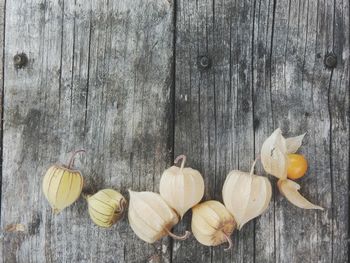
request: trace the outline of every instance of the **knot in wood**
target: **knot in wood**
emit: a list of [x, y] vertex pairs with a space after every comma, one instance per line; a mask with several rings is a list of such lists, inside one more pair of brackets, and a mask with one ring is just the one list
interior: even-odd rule
[[324, 63], [326, 67], [331, 69], [336, 67], [337, 63], [337, 58], [335, 54], [333, 53], [329, 53], [327, 54], [326, 54], [325, 58]]
[[201, 70], [207, 69], [211, 67], [211, 60], [208, 56], [204, 55], [203, 56], [199, 56], [197, 60], [197, 64], [198, 68], [203, 69]]
[[13, 58], [14, 64], [16, 68], [21, 68], [27, 65], [28, 61], [27, 55], [24, 53], [19, 53], [21, 54], [16, 54]]

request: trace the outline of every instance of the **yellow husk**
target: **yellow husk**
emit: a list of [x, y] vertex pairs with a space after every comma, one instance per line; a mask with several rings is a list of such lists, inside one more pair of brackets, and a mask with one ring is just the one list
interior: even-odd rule
[[99, 226], [107, 228], [112, 226], [114, 224], [120, 219], [124, 212], [126, 207], [127, 203], [126, 199], [118, 192], [112, 189], [104, 189], [99, 191], [95, 194], [87, 197], [88, 207], [90, 216], [94, 223]]
[[43, 179], [43, 186], [42, 184], [44, 194], [51, 206], [54, 213], [58, 213], [76, 201], [79, 197], [81, 193], [83, 185], [83, 178], [80, 172], [76, 170], [72, 170], [62, 166], [54, 165], [48, 169]]
[[225, 207], [224, 205], [217, 201], [211, 200], [199, 204], [192, 208], [192, 220], [191, 225], [192, 231], [197, 241], [204, 245], [209, 246], [217, 246], [228, 241], [230, 250], [232, 243], [230, 236], [236, 227], [236, 223], [233, 217]]
[[204, 181], [201, 175], [198, 171], [191, 168], [184, 168], [184, 166], [186, 159], [185, 155], [181, 155], [175, 159], [175, 163], [182, 159], [181, 167], [173, 166], [163, 172], [160, 182], [160, 194], [167, 204], [179, 214], [181, 219], [185, 213], [195, 205], [199, 203], [202, 198], [204, 194]]
[[184, 240], [189, 236], [189, 232], [187, 230], [184, 236], [177, 236], [170, 232], [171, 228], [179, 222], [179, 218], [175, 211], [171, 208], [168, 205], [159, 194], [151, 192], [136, 192], [129, 190], [130, 198], [128, 217], [130, 225], [133, 230], [138, 237], [148, 243], [153, 243], [165, 236], [169, 235], [175, 239]]
[[267, 178], [253, 174], [254, 168], [256, 161], [252, 164], [251, 173], [244, 172], [237, 170], [231, 171], [228, 175], [225, 181], [222, 192], [223, 199], [225, 206], [235, 219], [239, 230], [250, 220], [262, 214], [266, 210], [271, 199], [272, 191], [271, 184]]

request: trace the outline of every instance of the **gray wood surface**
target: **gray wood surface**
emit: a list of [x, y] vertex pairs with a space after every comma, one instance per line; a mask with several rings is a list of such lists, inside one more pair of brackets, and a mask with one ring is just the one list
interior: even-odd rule
[[[348, 258], [349, 114], [349, 3], [345, 1], [209, 1], [178, 1], [177, 9], [176, 40], [176, 84], [175, 153], [186, 152], [190, 157], [188, 162], [202, 170], [208, 186], [206, 198], [221, 199], [221, 189], [224, 178], [230, 169], [237, 168], [248, 170], [251, 162], [259, 153], [262, 143], [275, 128], [281, 127], [287, 136], [308, 132], [302, 151], [310, 161], [309, 175], [299, 181], [304, 195], [311, 200], [325, 207], [325, 212], [301, 210], [291, 205], [274, 189], [273, 201], [265, 214], [247, 225], [234, 236], [234, 249], [232, 253], [225, 253], [219, 248], [205, 248], [198, 245], [175, 242], [173, 249], [173, 261], [181, 262], [229, 262], [347, 262]], [[202, 71], [197, 67], [197, 57], [207, 53], [212, 60], [212, 68]], [[329, 52], [334, 52], [338, 58], [338, 66], [333, 70], [324, 67], [324, 57]], [[258, 165], [257, 172], [264, 173]], [[274, 185], [276, 180], [271, 177], [271, 181]], [[187, 218], [187, 226], [191, 218]]]
[[[198, 168], [202, 173], [205, 179], [206, 189], [205, 199], [216, 199], [222, 201], [221, 190], [227, 174], [233, 168], [249, 170], [254, 157], [253, 103], [252, 102], [252, 74], [250, 74], [251, 50], [253, 19], [252, 18], [253, 7], [251, 1], [243, 1], [235, 3], [227, 1], [178, 1], [177, 7], [176, 42], [176, 77], [175, 90], [176, 98], [175, 113], [175, 153], [186, 153], [188, 157], [188, 165]], [[224, 252], [222, 247], [213, 248], [201, 246], [193, 237], [187, 242], [174, 242], [173, 251], [173, 262], [254, 262], [254, 224], [249, 224], [241, 231], [234, 234], [234, 249], [230, 252]], [[207, 55], [212, 61], [212, 68], [201, 70], [197, 64], [198, 56]], [[185, 218], [186, 226], [190, 226], [190, 215]]]
[[[284, 262], [349, 262], [350, 93], [349, 1], [345, 0], [253, 0], [239, 1], [217, 0], [148, 0], [45, 0], [2, 0], [0, 5], [0, 77], [2, 128], [1, 211], [0, 262]], [[68, 159], [70, 150], [85, 148], [87, 153], [78, 157], [76, 163], [84, 175], [86, 193], [113, 186], [128, 197], [127, 189], [157, 191], [161, 174], [177, 154], [187, 154], [188, 165], [201, 171], [206, 184], [205, 200], [214, 199], [222, 201], [221, 190], [227, 173], [233, 169], [249, 170], [252, 162], [259, 154], [263, 142], [276, 127], [281, 127], [287, 137], [308, 132], [301, 151], [309, 160], [309, 173], [299, 181], [302, 193], [312, 201], [324, 207], [325, 211], [307, 211], [292, 206], [279, 194], [272, 176], [273, 196], [268, 211], [233, 234], [234, 248], [229, 252], [223, 252], [224, 245], [213, 248], [201, 246], [194, 238], [179, 242], [167, 238], [148, 246], [134, 235], [125, 218], [109, 230], [97, 228], [89, 218], [83, 198], [57, 216], [53, 216], [41, 190], [42, 175], [50, 164]], [[14, 67], [13, 56], [23, 51], [29, 58], [28, 65], [20, 69]], [[190, 228], [191, 212], [173, 230], [179, 234]], [[325, 67], [325, 56], [332, 51], [338, 57], [335, 69]], [[6, 226], [15, 223], [25, 224], [25, 232], [6, 232]], [[210, 67], [202, 67], [199, 62], [202, 56], [209, 57]], [[255, 172], [265, 174], [259, 163]]]
[[[6, 4], [5, 61], [4, 141], [2, 186], [1, 229], [12, 223], [23, 223], [27, 229], [24, 233], [3, 233], [2, 262], [142, 262], [152, 258], [159, 262], [169, 261], [171, 248], [167, 239], [152, 245], [148, 245], [136, 237], [125, 219], [111, 229], [106, 230], [96, 227], [89, 218], [85, 201], [81, 199], [57, 216], [53, 216], [41, 190], [42, 175], [49, 165], [57, 161], [66, 161], [69, 152], [78, 148], [85, 148], [88, 153], [76, 160], [76, 166], [81, 168], [85, 181], [86, 190], [93, 192], [106, 187], [112, 187], [127, 195], [127, 189], [144, 190], [157, 190], [160, 174], [170, 162], [172, 143], [172, 102], [173, 6], [167, 1], [144, 1], [140, 0], [126, 1], [26, 1], [8, 0]], [[25, 52], [30, 60], [28, 66], [22, 69], [14, 69], [12, 58], [17, 52]]]

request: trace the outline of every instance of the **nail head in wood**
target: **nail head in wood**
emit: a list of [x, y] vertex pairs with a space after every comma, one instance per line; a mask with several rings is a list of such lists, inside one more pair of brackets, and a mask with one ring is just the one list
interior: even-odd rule
[[207, 69], [211, 67], [211, 59], [207, 56], [203, 55], [205, 56], [199, 56], [198, 59], [197, 64], [199, 68], [205, 70], [203, 69]]
[[337, 58], [335, 54], [333, 53], [328, 53], [325, 57], [325, 62], [324, 60], [325, 65], [327, 68], [331, 68], [331, 69], [336, 67], [337, 63]]
[[13, 59], [15, 67], [18, 68], [22, 68], [27, 65], [28, 61], [27, 55], [24, 53], [19, 53], [21, 54], [16, 54]]

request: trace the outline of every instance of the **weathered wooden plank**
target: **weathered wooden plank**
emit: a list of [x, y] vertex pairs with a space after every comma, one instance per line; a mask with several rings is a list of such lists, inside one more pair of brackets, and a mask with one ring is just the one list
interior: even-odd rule
[[[274, 245], [268, 244], [268, 251], [275, 250], [275, 259], [267, 253], [257, 253], [256, 262], [346, 262], [348, 258], [348, 247], [346, 239], [348, 231], [348, 210], [349, 136], [349, 96], [349, 48], [344, 44], [349, 42], [349, 34], [344, 34], [344, 30], [349, 28], [348, 13], [348, 3], [342, 2], [335, 7], [333, 1], [276, 1], [271, 58], [271, 80], [267, 82], [266, 88], [256, 86], [255, 117], [260, 125], [255, 129], [257, 148], [274, 128], [281, 127], [287, 136], [308, 132], [302, 151], [309, 160], [309, 171], [307, 176], [298, 181], [301, 185], [301, 192], [309, 199], [325, 208], [324, 212], [298, 209], [290, 204], [275, 190], [274, 216], [269, 214], [259, 219], [260, 231], [271, 239], [271, 233], [275, 230]], [[334, 71], [325, 68], [324, 63], [325, 54], [332, 51], [336, 53], [341, 62]], [[257, 244], [264, 239], [263, 234], [259, 239], [257, 231]], [[337, 48], [336, 42], [343, 43], [342, 48]]]
[[[3, 74], [4, 62], [3, 58], [4, 58], [3, 54], [4, 46], [4, 39], [5, 19], [5, 3], [4, 1], [0, 1], [0, 95], [0, 115], [2, 116], [3, 95], [3, 83], [4, 85]], [[1, 122], [0, 135], [2, 139], [2, 120], [1, 118]], [[2, 142], [0, 145], [0, 153], [2, 153]], [[0, 177], [0, 185], [1, 183], [1, 176]], [[1, 170], [0, 169], [0, 173], [1, 175]], [[0, 199], [1, 201], [1, 197], [0, 195]]]
[[[166, 239], [153, 245], [147, 245], [136, 237], [128, 225], [126, 218], [110, 230], [101, 229], [93, 225], [88, 216], [85, 202], [80, 200], [57, 216], [53, 216], [50, 209], [41, 192], [41, 181], [43, 173], [49, 164], [59, 159], [64, 162], [68, 152], [77, 148], [84, 148], [88, 151], [84, 158], [77, 158], [76, 165], [81, 168], [86, 180], [86, 190], [94, 191], [106, 187], [120, 189], [124, 195], [129, 187], [138, 190], [157, 190], [159, 177], [163, 169], [169, 164], [172, 145], [172, 81], [173, 5], [167, 1], [143, 1], [139, 0], [125, 1], [43, 1], [36, 0], [16, 1], [8, 0], [6, 6], [5, 87], [4, 121], [4, 159], [1, 221], [2, 229], [9, 223], [24, 223], [27, 229], [25, 233], [4, 233], [3, 244], [3, 261], [9, 262], [144, 262], [152, 258], [154, 262], [168, 262], [170, 255], [169, 243]], [[24, 51], [29, 55], [29, 65], [23, 69], [15, 69], [12, 63], [13, 54]]]
[[[6, 262], [117, 262], [169, 261], [171, 250], [167, 239], [150, 246], [135, 238], [125, 219], [110, 231], [99, 229], [88, 220], [85, 203], [81, 200], [57, 217], [53, 217], [40, 191], [42, 173], [49, 163], [66, 158], [67, 152], [79, 147], [86, 148], [89, 154], [76, 161], [85, 174], [87, 190], [92, 191], [112, 186], [126, 194], [126, 189], [157, 190], [159, 176], [170, 159], [172, 150], [172, 4], [167, 1], [45, 1], [7, 1], [5, 63], [4, 159], [1, 213], [2, 229], [9, 223], [25, 223], [25, 233], [4, 233], [1, 239], [1, 261]], [[227, 172], [233, 168], [248, 169], [254, 157], [259, 154], [261, 144], [275, 127], [282, 127], [287, 136], [309, 131], [302, 152], [308, 156], [310, 165], [308, 176], [300, 180], [303, 194], [326, 208], [325, 212], [306, 211], [293, 207], [274, 188], [274, 199], [267, 212], [234, 236], [235, 249], [230, 253], [224, 253], [222, 247], [212, 249], [201, 246], [193, 239], [174, 243], [172, 258], [174, 262], [254, 262], [346, 262], [348, 258], [349, 170], [349, 1], [222, 1], [179, 1], [177, 3], [175, 154], [186, 153], [189, 157], [188, 164], [202, 171], [206, 182], [206, 199], [221, 199], [221, 188]], [[27, 52], [30, 64], [24, 69], [15, 69], [12, 63], [13, 54]], [[324, 56], [332, 50], [339, 59], [335, 70], [324, 68]], [[199, 69], [197, 59], [206, 54], [212, 61], [212, 68]], [[190, 213], [176, 231], [190, 228]], [[1, 17], [4, 2], [0, 0], [0, 43], [3, 43]], [[257, 171], [263, 173], [258, 164]]]
[[[60, 35], [60, 28], [56, 26], [60, 21], [60, 8], [57, 2], [51, 4], [49, 10], [42, 2], [16, 1], [6, 1], [4, 68], [4, 102], [3, 163], [1, 217], [1, 229], [5, 229], [6, 224], [21, 223], [26, 225], [26, 232], [12, 233], [4, 233], [3, 242], [3, 262], [42, 262], [46, 259], [49, 263], [54, 259], [51, 249], [59, 249], [59, 244], [51, 245], [49, 237], [47, 246], [45, 246], [45, 234], [51, 231], [46, 226], [46, 217], [51, 218], [51, 210], [45, 209], [46, 205], [41, 192], [41, 180], [45, 167], [58, 157], [57, 147], [61, 138], [54, 131], [58, 128], [55, 121], [57, 105], [57, 92], [59, 84], [60, 54], [60, 41], [52, 35]], [[28, 65], [21, 69], [15, 69], [13, 62], [13, 56], [24, 51], [29, 59]], [[56, 223], [62, 216], [52, 219]], [[48, 136], [52, 131], [54, 136]]]
[[[254, 117], [254, 128], [255, 150], [256, 157], [260, 155], [260, 150], [261, 146], [274, 125], [272, 107], [270, 100], [271, 74], [272, 65], [271, 62], [273, 38], [274, 15], [275, 1], [259, 1], [256, 1], [255, 9], [253, 53], [252, 59], [253, 97], [254, 109], [253, 113]], [[255, 219], [255, 251], [254, 258], [255, 262], [275, 262], [275, 236], [274, 203], [275, 197], [278, 192], [274, 186], [274, 180], [270, 175], [269, 178], [273, 187], [273, 191], [272, 200], [268, 208], [263, 215]], [[265, 176], [266, 174], [259, 162], [257, 162], [256, 171], [257, 174]]]
[[349, 216], [350, 168], [350, 20], [350, 5], [349, 1], [334, 1], [333, 40], [333, 51], [337, 58], [338, 63], [336, 67], [331, 73], [330, 84], [328, 88], [328, 106], [330, 117], [330, 164], [332, 180], [332, 255], [333, 262], [349, 262], [350, 258], [349, 235], [350, 214]]
[[[206, 190], [205, 199], [216, 199], [222, 201], [222, 186], [228, 172], [233, 169], [249, 170], [254, 157], [253, 118], [252, 103], [252, 78], [251, 69], [252, 47], [251, 49], [254, 11], [254, 1], [185, 1], [179, 0], [177, 6], [176, 44], [175, 135], [175, 154], [185, 153], [188, 157], [188, 165], [200, 170], [205, 180]], [[196, 242], [193, 237], [187, 242], [174, 242], [173, 253], [173, 262], [252, 262], [254, 258], [254, 223], [248, 223], [243, 230], [234, 234], [234, 248], [231, 253], [223, 251], [225, 245], [215, 248], [205, 247]], [[212, 68], [202, 69], [198, 66], [198, 56], [207, 55], [212, 61]], [[181, 232], [185, 228], [190, 228], [190, 214], [187, 214], [181, 228]]]
[[[239, 16], [230, 9], [230, 4], [215, 1], [190, 3], [181, 0], [177, 8], [176, 77], [176, 118], [175, 153], [186, 152], [192, 159], [192, 163], [204, 172], [209, 189], [206, 198], [220, 197], [217, 191], [220, 183], [224, 177], [221, 173], [225, 158], [221, 157], [222, 152], [228, 155], [236, 152], [226, 148], [233, 139], [228, 136], [224, 140], [224, 146], [219, 143], [231, 122], [219, 123], [223, 118], [214, 118], [224, 112], [236, 115], [231, 111], [236, 102], [220, 101], [229, 84], [225, 76], [233, 70], [227, 68], [230, 55], [227, 46], [241, 48], [234, 42], [228, 42], [229, 37], [223, 36], [222, 32], [233, 35], [233, 28], [240, 28], [239, 34], [248, 46], [250, 33], [254, 39], [252, 57], [246, 56], [240, 49], [236, 56], [243, 57], [239, 65], [249, 64], [247, 75], [253, 74], [254, 92], [254, 114], [255, 154], [259, 154], [261, 145], [274, 128], [281, 126], [288, 136], [308, 131], [308, 136], [302, 151], [310, 160], [309, 175], [300, 181], [304, 195], [327, 208], [325, 212], [305, 211], [291, 206], [275, 189], [274, 200], [267, 213], [257, 220], [255, 231], [255, 245], [254, 258], [256, 262], [344, 262], [348, 255], [346, 238], [348, 231], [348, 181], [347, 177], [349, 164], [348, 92], [349, 71], [348, 64], [348, 34], [343, 30], [349, 28], [348, 15], [348, 6], [345, 2], [335, 3], [328, 1], [324, 5], [315, 1], [291, 1], [267, 2], [257, 1], [251, 5], [254, 13], [254, 32], [240, 27], [235, 19], [239, 20]], [[175, 261], [192, 261], [199, 258], [203, 261], [213, 261], [228, 260], [227, 256], [204, 248], [175, 242], [173, 256]], [[325, 54], [333, 49], [344, 64], [337, 66], [338, 77], [336, 82], [333, 75], [323, 64]], [[198, 71], [196, 57], [208, 53], [213, 57], [213, 68], [207, 71]], [[338, 83], [339, 88], [333, 92], [330, 85], [330, 81]], [[334, 44], [337, 40], [342, 49], [338, 51]], [[332, 101], [337, 102], [338, 107], [332, 108]], [[336, 159], [334, 157], [334, 146], [337, 150]], [[240, 9], [249, 12], [248, 7]], [[245, 124], [246, 130], [252, 128]], [[214, 175], [208, 179], [207, 174]], [[271, 177], [272, 183], [277, 181]], [[240, 254], [234, 258], [239, 260]], [[226, 98], [232, 98], [226, 93]]]
[[[4, 82], [3, 78], [4, 60], [3, 52], [4, 48], [4, 38], [5, 16], [5, 3], [4, 1], [0, 1], [0, 114], [1, 118], [0, 123], [1, 124], [0, 129], [0, 138], [4, 138], [3, 137], [3, 128], [2, 130], [3, 122], [3, 118], [2, 120], [3, 112], [3, 86]], [[0, 236], [0, 258], [4, 257], [3, 256], [2, 249], [3, 242], [1, 242], [2, 238], [1, 233]], [[2, 158], [1, 156], [0, 168], [1, 166], [0, 173], [0, 185], [2, 181]], [[3, 139], [1, 139], [0, 148], [0, 155], [2, 156], [3, 149], [2, 140]], [[1, 187], [0, 189], [0, 204], [1, 202]], [[1, 221], [1, 215], [0, 217], [0, 223]], [[1, 205], [0, 208], [1, 210]]]

